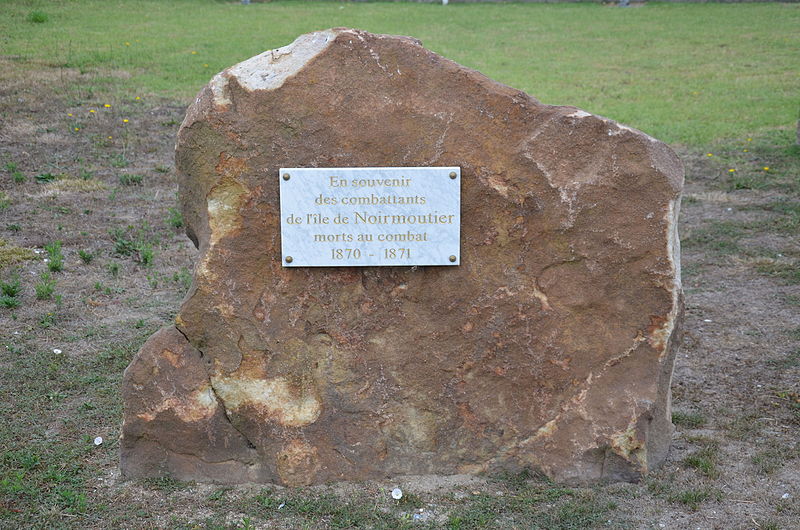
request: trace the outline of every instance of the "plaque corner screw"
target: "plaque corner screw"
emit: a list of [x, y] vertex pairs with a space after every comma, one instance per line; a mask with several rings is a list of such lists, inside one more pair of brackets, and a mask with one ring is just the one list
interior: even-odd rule
[[291, 177], [290, 174], [286, 173], [285, 172], [282, 176], [283, 180], [287, 181], [290, 180]]
[[456, 262], [456, 258], [457, 259], [455, 255], [451, 255], [450, 257], [449, 255], [449, 261], [453, 263]]
[[293, 261], [293, 260], [292, 256], [286, 256], [285, 258], [285, 262], [288, 263], [292, 263]]
[[452, 179], [456, 179], [457, 177], [457, 173], [453, 171], [449, 173], [449, 177]]

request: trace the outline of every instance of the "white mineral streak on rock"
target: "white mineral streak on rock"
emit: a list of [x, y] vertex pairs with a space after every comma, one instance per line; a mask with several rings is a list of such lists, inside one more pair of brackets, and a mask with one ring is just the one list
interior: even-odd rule
[[139, 417], [147, 421], [152, 421], [160, 413], [166, 411], [171, 411], [179, 417], [183, 422], [196, 422], [210, 418], [215, 413], [217, 406], [217, 401], [210, 386], [206, 385], [189, 394], [188, 399], [183, 399], [173, 396], [166, 397], [163, 401], [153, 408], [144, 413], [137, 414]]
[[315, 57], [325, 50], [336, 37], [336, 31], [326, 30], [300, 36], [295, 41], [288, 45], [274, 50], [270, 50], [235, 65], [216, 75], [210, 83], [215, 105], [220, 106], [226, 106], [231, 104], [227, 91], [227, 86], [230, 79], [235, 78], [241, 87], [249, 91], [264, 90], [274, 90], [280, 88], [286, 80], [298, 72]]
[[569, 117], [582, 118], [593, 116], [589, 113], [579, 109], [574, 112], [570, 114], [566, 115]]
[[537, 286], [533, 286], [532, 290], [534, 295], [540, 302], [543, 310], [548, 311], [552, 309], [550, 305], [547, 297]]
[[607, 135], [612, 136], [616, 136], [621, 134], [624, 132], [629, 132], [636, 135], [641, 136], [645, 138], [649, 141], [653, 143], [659, 142], [656, 139], [645, 133], [641, 131], [621, 124], [609, 119], [605, 118], [601, 118], [609, 127]]
[[670, 201], [665, 218], [667, 229], [667, 252], [673, 279], [672, 290], [672, 308], [664, 324], [658, 329], [651, 333], [649, 341], [654, 348], [661, 349], [660, 359], [668, 352], [667, 344], [674, 330], [680, 307], [681, 281], [680, 254], [680, 243], [678, 231], [678, 219], [680, 207], [680, 197]]
[[[228, 77], [227, 72], [222, 72], [213, 77], [209, 84], [213, 95], [215, 105], [219, 107], [227, 107], [232, 103], [227, 94]], [[197, 104], [200, 101], [198, 97]], [[183, 122], [186, 123], [186, 118]]]
[[603, 373], [609, 368], [615, 365], [624, 359], [628, 357], [638, 348], [639, 344], [647, 340], [640, 332], [634, 339], [631, 347], [624, 351], [618, 355], [610, 359], [604, 363]]
[[212, 376], [212, 385], [228, 411], [234, 411], [246, 406], [250, 406], [257, 410], [263, 411], [283, 426], [300, 427], [314, 423], [320, 415], [322, 409], [321, 404], [315, 396], [309, 393], [299, 395], [291, 389], [289, 384], [284, 378], [280, 377], [268, 380], [244, 378], [240, 375], [234, 374], [230, 376]]

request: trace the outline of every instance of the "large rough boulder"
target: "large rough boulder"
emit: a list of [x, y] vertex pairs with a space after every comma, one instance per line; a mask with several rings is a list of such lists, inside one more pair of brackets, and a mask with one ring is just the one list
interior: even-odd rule
[[[293, 485], [415, 474], [447, 474], [534, 468], [559, 481], [634, 480], [663, 461], [671, 440], [670, 384], [682, 313], [677, 222], [683, 174], [679, 160], [667, 146], [642, 133], [572, 107], [550, 106], [424, 49], [415, 39], [335, 29], [302, 36], [285, 48], [269, 51], [219, 73], [197, 96], [180, 130], [176, 154], [182, 206], [188, 234], [200, 250], [192, 287], [174, 324], [147, 341], [126, 372], [123, 387], [125, 406], [121, 453], [124, 477], [170, 474], [178, 478], [222, 482], [276, 482]], [[358, 167], [362, 166], [460, 166], [462, 170], [461, 265], [452, 267], [285, 268], [281, 266], [278, 170], [282, 167]]]

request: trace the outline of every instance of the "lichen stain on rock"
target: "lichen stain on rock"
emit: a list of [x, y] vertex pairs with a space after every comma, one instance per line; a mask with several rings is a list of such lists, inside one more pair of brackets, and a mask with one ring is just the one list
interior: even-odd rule
[[551, 420], [546, 423], [536, 431], [535, 435], [532, 438], [532, 442], [541, 438], [549, 438], [555, 433], [558, 428], [557, 422], [557, 418], [552, 420]]
[[648, 339], [647, 339], [650, 346], [660, 352], [665, 351], [667, 343], [672, 334], [674, 326], [670, 319], [654, 315], [650, 315], [650, 324], [647, 329]]
[[313, 389], [294, 387], [285, 377], [277, 377], [270, 379], [250, 379], [239, 373], [235, 373], [228, 376], [220, 375], [211, 377], [212, 385], [228, 411], [236, 411], [249, 407], [261, 415], [263, 421], [273, 421], [288, 427], [300, 427], [312, 424], [318, 419], [322, 411], [322, 404]]
[[292, 440], [276, 455], [276, 465], [278, 474], [282, 482], [289, 486], [303, 486], [311, 484], [315, 481], [316, 475], [320, 468], [319, 456], [316, 448], [301, 440]]
[[625, 431], [613, 433], [609, 438], [612, 451], [630, 462], [637, 461], [642, 472], [647, 472], [647, 454], [645, 442], [638, 438], [635, 427], [632, 423]]
[[146, 421], [153, 421], [158, 414], [167, 411], [171, 411], [180, 419], [185, 422], [195, 422], [209, 419], [213, 416], [217, 408], [217, 402], [213, 392], [210, 386], [206, 385], [194, 391], [185, 398], [173, 396], [166, 397], [162, 402], [145, 412], [137, 414], [138, 417]]
[[168, 349], [164, 349], [162, 352], [162, 356], [174, 367], [176, 368], [180, 367], [183, 363], [181, 357], [174, 352]]

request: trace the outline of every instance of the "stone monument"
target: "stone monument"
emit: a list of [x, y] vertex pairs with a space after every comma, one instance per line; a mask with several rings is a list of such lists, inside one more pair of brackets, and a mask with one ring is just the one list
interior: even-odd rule
[[179, 479], [227, 483], [268, 482], [296, 485], [408, 475], [474, 473], [531, 468], [567, 484], [637, 479], [663, 461], [671, 440], [670, 383], [682, 316], [677, 219], [684, 172], [676, 155], [664, 144], [643, 133], [573, 107], [543, 105], [530, 96], [430, 52], [413, 39], [340, 28], [304, 35], [286, 47], [270, 50], [221, 72], [197, 95], [180, 129], [176, 151], [181, 204], [188, 235], [199, 249], [193, 283], [174, 323], [149, 338], [124, 374], [121, 460], [123, 477], [170, 475]]

